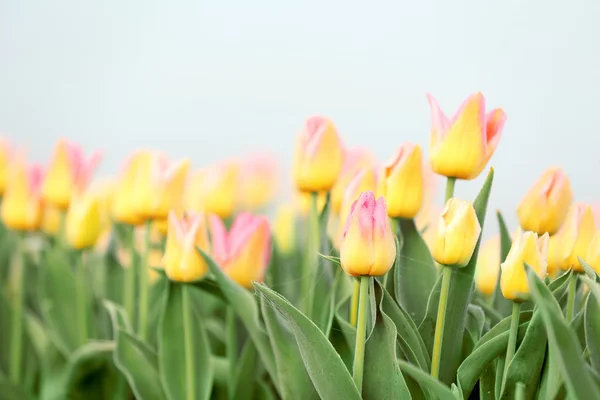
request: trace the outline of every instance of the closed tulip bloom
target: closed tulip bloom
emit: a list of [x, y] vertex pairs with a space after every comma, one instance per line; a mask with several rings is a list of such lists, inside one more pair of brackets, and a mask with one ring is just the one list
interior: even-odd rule
[[148, 169], [150, 153], [147, 151], [137, 151], [128, 158], [122, 167], [117, 180], [111, 202], [112, 214], [114, 219], [118, 222], [133, 225], [137, 225], [144, 222], [144, 218], [137, 212], [136, 191], [137, 180], [139, 176], [145, 173]]
[[314, 192], [327, 191], [331, 190], [337, 179], [341, 170], [344, 156], [341, 142], [336, 129], [331, 121], [323, 117], [315, 116], [308, 119], [303, 130], [297, 138], [293, 164], [293, 177], [297, 188], [301, 191]]
[[560, 254], [560, 235], [561, 234], [557, 233], [549, 237], [548, 253], [547, 262], [547, 275], [552, 278], [556, 277], [561, 269], [565, 268], [566, 262], [566, 257]]
[[481, 228], [475, 211], [471, 202], [455, 198], [450, 198], [447, 202], [438, 221], [437, 229], [434, 235], [434, 240], [432, 253], [434, 259], [440, 264], [448, 266], [463, 267], [467, 265], [471, 258], [481, 232]]
[[200, 253], [196, 250], [197, 246], [208, 253], [209, 245], [208, 232], [206, 222], [206, 216], [202, 213], [190, 213], [179, 219], [174, 212], [170, 212], [168, 218], [169, 224], [165, 252], [162, 264], [166, 274], [170, 280], [181, 282], [192, 282], [200, 279], [207, 273], [208, 269], [207, 265]]
[[377, 187], [378, 173], [375, 167], [368, 167], [357, 173], [347, 186], [345, 190], [339, 215], [341, 227], [344, 227], [349, 216], [352, 206], [363, 192], [375, 192]]
[[517, 212], [521, 226], [524, 230], [531, 231], [541, 234], [547, 232], [551, 235], [557, 232], [563, 223], [573, 199], [573, 194], [569, 180], [567, 176], [561, 168], [550, 168], [544, 172], [541, 177], [529, 191], [523, 199], [518, 207]]
[[236, 210], [239, 191], [238, 179], [239, 175], [239, 165], [232, 161], [226, 161], [215, 165], [205, 169], [194, 172], [187, 184], [184, 196], [184, 205], [186, 209], [215, 214], [222, 218], [228, 218], [232, 216]]
[[549, 235], [546, 233], [540, 237], [534, 232], [520, 232], [519, 230], [504, 263], [501, 264], [501, 274], [500, 285], [503, 296], [508, 300], [517, 301], [521, 301], [526, 300], [530, 292], [528, 281], [524, 265], [526, 263], [530, 266], [541, 279], [545, 278], [547, 271], [547, 256], [549, 239]]
[[412, 219], [416, 216], [422, 205], [424, 193], [424, 187], [422, 165], [422, 152], [420, 146], [409, 143], [404, 143], [396, 153], [384, 166], [380, 184], [380, 189], [379, 194], [383, 196], [386, 200], [389, 217], [395, 217]]
[[586, 257], [583, 259], [600, 275], [600, 229], [594, 235], [589, 245]]
[[[364, 169], [374, 167], [375, 163], [375, 158], [369, 150], [362, 148], [354, 148], [350, 149], [346, 149], [344, 155], [344, 160], [340, 174], [333, 187], [331, 190], [331, 209], [334, 214], [340, 213], [346, 188], [358, 173]], [[354, 200], [358, 197], [358, 193]]]
[[482, 245], [478, 254], [477, 263], [474, 277], [477, 289], [484, 295], [491, 295], [494, 293], [500, 272], [500, 236], [496, 235], [487, 241]]
[[3, 198], [1, 208], [1, 215], [4, 225], [13, 230], [22, 231], [33, 231], [39, 229], [42, 218], [42, 210], [41, 187], [43, 176], [42, 168], [38, 166], [27, 166], [24, 158], [19, 158], [15, 162], [11, 167], [12, 172], [5, 192]]
[[100, 152], [95, 152], [86, 160], [83, 149], [78, 145], [61, 139], [55, 146], [54, 152], [44, 179], [42, 191], [44, 201], [57, 207], [64, 210], [69, 206], [72, 197], [79, 192], [85, 191], [102, 157]]
[[278, 187], [278, 164], [271, 154], [254, 154], [243, 160], [240, 166], [239, 173], [239, 193], [240, 205], [243, 210], [254, 211], [260, 210], [266, 207], [272, 202]]
[[568, 213], [563, 226], [557, 235], [557, 255], [561, 267], [565, 270], [571, 268], [578, 273], [584, 271], [579, 262], [577, 257], [586, 258], [588, 249], [595, 232], [595, 226], [594, 217], [590, 206], [582, 203], [573, 204]]
[[72, 248], [79, 249], [84, 249], [94, 246], [100, 237], [103, 228], [101, 210], [101, 199], [96, 192], [89, 190], [80, 195], [74, 196], [70, 206], [67, 212], [65, 225], [67, 242]]
[[274, 238], [280, 251], [285, 254], [289, 254], [295, 249], [295, 243], [296, 213], [293, 206], [289, 204], [286, 204], [279, 207], [276, 214], [273, 226], [273, 232]]
[[10, 177], [11, 173], [10, 169], [12, 162], [13, 152], [10, 144], [8, 140], [0, 137], [0, 196], [3, 195]]
[[215, 260], [232, 280], [247, 288], [251, 287], [253, 281], [262, 282], [271, 257], [271, 234], [268, 220], [263, 216], [257, 216], [243, 211], [236, 218], [228, 233], [221, 219], [213, 215], [210, 216], [211, 235], [213, 255]]
[[506, 115], [502, 109], [494, 109], [486, 114], [484, 96], [480, 93], [476, 93], [468, 98], [461, 106], [452, 119], [448, 119], [433, 96], [429, 94], [427, 95], [431, 110], [430, 163], [435, 172], [444, 176], [470, 180], [476, 178], [485, 167], [498, 145], [506, 119]]
[[61, 227], [61, 222], [63, 211], [60, 209], [50, 205], [43, 206], [41, 226], [40, 227], [41, 231], [48, 235], [54, 236], [59, 234]]
[[340, 263], [345, 272], [351, 276], [381, 276], [387, 273], [393, 266], [396, 256], [396, 243], [390, 225], [384, 198], [380, 197], [376, 202], [374, 192], [363, 192], [358, 199], [352, 205], [349, 216], [346, 221], [340, 248]]

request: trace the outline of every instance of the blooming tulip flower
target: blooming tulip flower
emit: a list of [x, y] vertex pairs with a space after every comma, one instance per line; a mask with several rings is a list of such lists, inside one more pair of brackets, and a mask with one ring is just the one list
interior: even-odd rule
[[0, 137], [0, 196], [3, 195], [10, 177], [11, 173], [10, 168], [12, 163], [13, 153], [11, 146], [8, 140]]
[[517, 210], [517, 214], [519, 218], [521, 226], [524, 230], [533, 231], [539, 234], [547, 232], [551, 235], [557, 232], [563, 223], [573, 199], [573, 195], [568, 177], [561, 168], [549, 168], [528, 192], [521, 202]]
[[481, 246], [478, 256], [474, 279], [478, 290], [483, 294], [488, 296], [494, 294], [500, 271], [500, 235], [495, 235]]
[[163, 266], [167, 277], [171, 280], [181, 282], [189, 282], [201, 279], [207, 273], [208, 268], [201, 254], [197, 251], [196, 247], [200, 248], [204, 251], [208, 251], [209, 247], [208, 234], [205, 215], [202, 213], [189, 213], [181, 218], [177, 218], [175, 212], [171, 211], [168, 217], [169, 225], [165, 252], [163, 260]]
[[485, 114], [485, 99], [481, 93], [476, 93], [468, 98], [461, 106], [452, 119], [446, 117], [434, 97], [428, 93], [428, 99], [431, 109], [430, 163], [436, 173], [449, 177], [468, 180], [476, 178], [485, 167], [498, 145], [506, 119], [506, 115], [502, 109], [495, 109]]
[[200, 211], [215, 214], [222, 218], [229, 218], [234, 214], [237, 204], [239, 184], [238, 186], [239, 169], [239, 165], [232, 161], [226, 161], [193, 173], [186, 187], [184, 194], [184, 207], [189, 210]]
[[527, 263], [542, 280], [546, 276], [547, 268], [547, 255], [548, 251], [549, 235], [546, 233], [540, 237], [536, 232], [523, 232], [519, 231], [513, 243], [504, 263], [501, 264], [501, 275], [500, 286], [504, 297], [509, 300], [516, 301], [521, 301], [527, 298], [530, 292], [524, 264]]
[[579, 262], [577, 257], [585, 258], [587, 256], [588, 248], [595, 232], [595, 226], [594, 217], [590, 206], [582, 203], [573, 204], [568, 213], [563, 226], [556, 236], [556, 248], [552, 252], [556, 251], [556, 255], [552, 255], [558, 258], [558, 263], [561, 268], [565, 270], [571, 268], [578, 273], [584, 271]]
[[594, 235], [590, 243], [585, 260], [599, 275], [600, 273], [600, 229]]
[[150, 163], [148, 159], [152, 155], [147, 151], [137, 151], [130, 156], [125, 162], [119, 174], [112, 198], [111, 205], [113, 218], [119, 222], [132, 225], [137, 225], [144, 222], [143, 217], [137, 212], [135, 192], [138, 176], [144, 173]]
[[332, 122], [324, 117], [315, 116], [308, 119], [303, 130], [297, 138], [293, 162], [293, 178], [299, 191], [314, 192], [327, 191], [331, 190], [337, 179], [341, 170], [344, 156], [340, 139]]
[[389, 217], [407, 218], [411, 219], [415, 217], [422, 206], [424, 193], [424, 187], [422, 165], [422, 152], [420, 146], [409, 143], [405, 143], [400, 147], [396, 153], [384, 166], [378, 193], [386, 199]]
[[236, 218], [228, 233], [221, 219], [214, 215], [210, 215], [210, 223], [213, 255], [215, 260], [232, 280], [245, 287], [250, 288], [253, 281], [262, 282], [271, 257], [271, 234], [268, 220], [263, 216], [257, 216], [243, 211]]
[[345, 189], [340, 210], [340, 223], [342, 227], [344, 227], [349, 216], [352, 206], [363, 192], [375, 192], [377, 187], [378, 173], [374, 166], [359, 171], [349, 183]]
[[76, 249], [83, 249], [94, 246], [98, 240], [102, 232], [103, 224], [101, 212], [101, 199], [97, 192], [89, 190], [82, 194], [74, 196], [67, 212], [65, 224], [67, 241], [70, 246]]
[[463, 267], [467, 265], [471, 258], [481, 232], [481, 228], [475, 211], [471, 203], [457, 198], [450, 198], [447, 202], [443, 211], [438, 221], [437, 229], [434, 235], [434, 240], [432, 252], [433, 257], [438, 263], [446, 266]]
[[[375, 158], [369, 150], [362, 148], [354, 148], [350, 149], [346, 149], [344, 155], [344, 160], [340, 174], [333, 187], [331, 190], [331, 199], [330, 201], [332, 213], [336, 214], [340, 213], [343, 201], [345, 191], [348, 185], [360, 171], [366, 168], [374, 167], [375, 163]], [[358, 197], [358, 193], [353, 200], [353, 201]]]
[[276, 161], [271, 154], [254, 154], [243, 160], [239, 169], [239, 197], [242, 209], [250, 211], [256, 211], [265, 207], [272, 201], [277, 189], [278, 183], [278, 166]]
[[362, 193], [352, 206], [344, 228], [343, 236], [340, 248], [340, 263], [345, 272], [352, 276], [381, 276], [387, 273], [393, 266], [396, 256], [396, 243], [390, 225], [384, 198], [380, 197], [377, 202], [372, 191]]
[[16, 160], [11, 168], [12, 173], [9, 179], [6, 190], [3, 197], [1, 208], [1, 215], [3, 223], [10, 229], [21, 231], [33, 231], [40, 227], [42, 216], [41, 186], [43, 177], [43, 173], [41, 167], [37, 166], [27, 166], [23, 157]]
[[294, 207], [289, 204], [281, 206], [278, 208], [273, 226], [273, 232], [274, 238], [280, 251], [285, 254], [289, 254], [295, 249], [295, 233], [296, 213]]
[[100, 152], [94, 152], [89, 159], [86, 159], [82, 148], [78, 145], [61, 139], [55, 146], [54, 152], [45, 177], [42, 188], [42, 193], [44, 201], [57, 207], [64, 210], [69, 206], [72, 196], [86, 189], [102, 157]]

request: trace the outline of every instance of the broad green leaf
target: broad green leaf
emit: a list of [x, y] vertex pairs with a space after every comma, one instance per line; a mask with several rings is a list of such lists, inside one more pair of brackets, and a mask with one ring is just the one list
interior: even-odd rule
[[564, 391], [564, 383], [560, 375], [558, 360], [554, 349], [547, 346], [547, 353], [543, 371], [539, 386], [538, 399], [543, 400], [552, 400], [564, 398], [564, 396], [560, 397], [559, 394]]
[[328, 340], [317, 326], [284, 298], [264, 285], [257, 283], [253, 283], [257, 293], [264, 297], [268, 302], [288, 323], [289, 328], [294, 334], [303, 360], [308, 373], [320, 397], [326, 399], [361, 399], [350, 374], [342, 360]]
[[[67, 398], [76, 398], [78, 394], [90, 398], [90, 395], [99, 395], [98, 390], [98, 383], [94, 382], [102, 379], [106, 369], [112, 367], [111, 357], [115, 348], [115, 342], [111, 341], [90, 341], [75, 351], [68, 360], [65, 379], [66, 385], [65, 393]], [[92, 387], [85, 387], [92, 382]]]
[[172, 400], [186, 399], [190, 400], [210, 398], [213, 380], [210, 347], [204, 327], [204, 323], [193, 306], [190, 293], [192, 287], [185, 284], [171, 283], [168, 289], [168, 294], [160, 327], [158, 352], [159, 370], [161, 380], [166, 394]]
[[[500, 211], [497, 211], [497, 217], [500, 234], [500, 256], [499, 263], [503, 263], [505, 260], [510, 250], [512, 243], [511, 235], [503, 217]], [[511, 314], [512, 306], [512, 302], [503, 297], [500, 287], [500, 279], [498, 279], [494, 293], [493, 307], [504, 317]]]
[[15, 385], [10, 382], [7, 377], [0, 374], [0, 400], [22, 400], [28, 398], [28, 394], [25, 389], [20, 386]]
[[117, 332], [120, 329], [131, 334], [132, 328], [125, 310], [121, 305], [115, 303], [108, 300], [104, 300], [104, 305], [110, 317], [112, 325], [113, 335], [116, 339]]
[[117, 367], [125, 376], [137, 399], [144, 400], [161, 400], [166, 399], [159, 375], [157, 355], [151, 348], [130, 333], [122, 329], [118, 329], [116, 333], [116, 348], [113, 357], [114, 362]]
[[600, 277], [594, 268], [587, 263], [587, 262], [580, 257], [578, 257], [581, 266], [583, 267], [586, 274], [589, 278], [596, 282], [600, 282]]
[[423, 318], [426, 312], [427, 300], [430, 292], [435, 283], [437, 276], [436, 268], [428, 247], [416, 228], [414, 220], [410, 219], [399, 219], [398, 222], [402, 245], [399, 252], [400, 258], [394, 268], [393, 279], [394, 277], [395, 296], [399, 303], [411, 316], [414, 321], [420, 322]]
[[600, 285], [588, 278], [585, 282], [590, 288], [590, 294], [587, 298], [585, 306], [585, 331], [586, 345], [589, 352], [591, 364], [596, 371], [600, 371]]
[[435, 326], [436, 322], [440, 291], [441, 288], [442, 274], [439, 274], [438, 278], [431, 291], [428, 298], [425, 317], [418, 327], [419, 332], [426, 347], [427, 353], [431, 355], [435, 331]]
[[366, 341], [365, 348], [364, 369], [363, 388], [362, 393], [363, 399], [381, 399], [389, 397], [391, 393], [400, 398], [410, 398], [411, 395], [397, 363], [396, 354], [396, 345], [397, 331], [393, 321], [382, 311], [383, 288], [379, 283], [375, 283], [374, 290], [371, 294], [378, 308], [375, 314], [375, 323]]
[[248, 340], [246, 343], [236, 364], [234, 380], [233, 384], [231, 385], [234, 389], [229, 398], [233, 400], [252, 400], [255, 388], [256, 363], [257, 355], [255, 347], [252, 341]]
[[479, 382], [479, 386], [480, 400], [489, 399], [495, 399], [495, 388], [496, 370], [495, 365], [492, 361], [482, 372], [480, 376]]
[[557, 358], [561, 373], [565, 381], [569, 394], [581, 399], [593, 399], [600, 398], [600, 391], [585, 368], [585, 363], [581, 355], [582, 353], [577, 337], [564, 320], [559, 306], [551, 292], [531, 268], [527, 268], [527, 273], [532, 295], [542, 314], [546, 328], [550, 347], [556, 350]]
[[434, 378], [429, 374], [423, 371], [419, 368], [403, 360], [398, 360], [399, 367], [403, 373], [408, 375], [420, 384], [423, 389], [429, 391], [434, 396], [433, 398], [440, 400], [455, 400], [455, 396], [450, 388], [449, 388]]

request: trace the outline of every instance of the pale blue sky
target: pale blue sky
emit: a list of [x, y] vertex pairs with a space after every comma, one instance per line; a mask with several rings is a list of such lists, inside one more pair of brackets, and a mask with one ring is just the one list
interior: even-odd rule
[[[123, 156], [139, 146], [163, 149], [174, 156], [190, 156], [198, 166], [249, 150], [272, 149], [287, 168], [295, 134], [307, 116], [318, 112], [332, 118], [348, 144], [369, 146], [384, 161], [402, 141], [418, 142], [427, 149], [430, 113], [424, 93], [431, 91], [450, 115], [469, 93], [482, 90], [490, 107], [502, 106], [509, 115], [502, 140], [492, 163], [498, 172], [490, 210], [502, 208], [514, 228], [514, 210], [523, 194], [547, 165], [562, 164], [571, 178], [577, 198], [584, 201], [600, 199], [597, 180], [600, 165], [597, 109], [600, 104], [599, 0], [556, 1], [399, 1], [288, 0], [218, 1], [29, 1], [5, 0], [0, 3], [0, 130], [16, 141], [29, 146], [32, 159], [45, 160], [55, 139], [61, 135], [75, 139], [89, 149], [99, 147], [107, 151], [102, 173], [114, 172]], [[458, 193], [468, 198], [476, 193], [482, 180], [458, 184]]]

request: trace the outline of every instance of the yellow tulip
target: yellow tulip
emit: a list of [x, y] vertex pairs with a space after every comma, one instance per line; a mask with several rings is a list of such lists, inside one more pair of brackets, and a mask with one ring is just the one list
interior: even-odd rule
[[10, 143], [6, 138], [0, 138], [0, 197], [4, 194], [6, 187], [8, 183], [11, 172], [10, 168], [12, 163], [13, 153]]
[[187, 184], [184, 194], [184, 209], [202, 212], [212, 213], [224, 218], [228, 218], [232, 216], [236, 210], [238, 195], [238, 185], [239, 167], [237, 163], [229, 162], [220, 163], [206, 169], [194, 172]]
[[323, 117], [315, 116], [308, 119], [303, 130], [297, 138], [293, 162], [293, 177], [298, 190], [309, 192], [318, 192], [331, 190], [337, 179], [341, 170], [344, 156], [342, 146], [336, 129], [331, 121]]
[[64, 211], [58, 208], [51, 205], [45, 205], [43, 208], [41, 226], [41, 231], [47, 234], [47, 235], [54, 236], [59, 234], [61, 227], [61, 221], [63, 217], [63, 213]]
[[569, 180], [567, 176], [561, 168], [551, 168], [546, 171], [525, 196], [518, 207], [517, 212], [521, 226], [524, 230], [531, 231], [541, 234], [548, 232], [551, 236], [558, 231], [563, 223], [573, 199], [573, 195]]
[[471, 203], [457, 198], [451, 198], [447, 202], [438, 222], [437, 228], [434, 235], [434, 240], [432, 252], [433, 257], [438, 263], [446, 266], [463, 267], [467, 265], [471, 258], [481, 232], [481, 228], [475, 211]]
[[261, 210], [272, 202], [278, 187], [278, 166], [276, 161], [270, 154], [255, 154], [243, 160], [239, 170], [239, 193], [240, 205], [243, 210], [252, 211]]
[[341, 228], [345, 227], [346, 222], [349, 217], [350, 211], [353, 204], [359, 197], [361, 193], [369, 191], [374, 192], [376, 191], [378, 178], [378, 173], [374, 166], [362, 170], [357, 173], [347, 186], [343, 196], [342, 203], [340, 210], [339, 216]]
[[590, 243], [586, 256], [584, 260], [600, 275], [600, 229], [594, 235]]
[[485, 114], [485, 99], [481, 93], [476, 93], [468, 98], [462, 105], [452, 119], [445, 116], [435, 98], [431, 95], [427, 95], [431, 110], [430, 162], [434, 171], [444, 176], [470, 180], [476, 178], [485, 167], [498, 145], [506, 119], [506, 115], [502, 109], [495, 109]]
[[287, 204], [279, 207], [277, 211], [273, 227], [274, 238], [280, 251], [285, 254], [291, 254], [295, 248], [296, 211], [292, 205]]
[[41, 197], [42, 169], [38, 166], [27, 166], [23, 157], [16, 159], [11, 169], [12, 172], [5, 191], [1, 207], [1, 215], [3, 223], [9, 228], [13, 230], [24, 231], [33, 231], [39, 229], [42, 218], [42, 201]]
[[555, 278], [557, 275], [559, 270], [565, 268], [566, 262], [565, 257], [561, 257], [560, 252], [560, 236], [558, 233], [553, 235], [549, 239], [548, 251], [547, 264], [547, 275], [551, 278]]
[[381, 178], [380, 186], [378, 194], [385, 197], [388, 208], [388, 213], [390, 217], [394, 217], [411, 219], [415, 217], [422, 206], [424, 194], [424, 187], [422, 167], [422, 152], [420, 146], [409, 143], [405, 143], [399, 149], [394, 156], [385, 164]]
[[132, 225], [138, 225], [144, 222], [144, 218], [137, 212], [136, 203], [136, 187], [138, 177], [148, 171], [150, 163], [151, 153], [147, 151], [137, 151], [127, 159], [119, 175], [114, 191], [111, 203], [112, 213], [114, 219], [119, 222]]
[[70, 246], [76, 249], [83, 249], [94, 246], [100, 237], [104, 227], [102, 222], [100, 198], [97, 193], [88, 190], [81, 195], [74, 196], [67, 212], [65, 225], [66, 233], [66, 239]]
[[345, 226], [340, 248], [340, 263], [345, 272], [351, 276], [381, 276], [386, 274], [393, 266], [396, 256], [396, 246], [394, 236], [391, 229], [384, 199], [380, 197], [376, 202], [373, 192], [364, 192], [353, 204]]
[[163, 260], [163, 267], [168, 278], [174, 281], [185, 282], [195, 281], [200, 279], [207, 273], [208, 268], [200, 253], [197, 251], [196, 247], [200, 247], [203, 251], [208, 251], [209, 247], [208, 231], [206, 223], [206, 216], [202, 213], [193, 214], [195, 213], [188, 214], [182, 218], [177, 218], [173, 211], [168, 214], [169, 225], [166, 244], [166, 248]]
[[214, 215], [210, 216], [211, 235], [213, 255], [215, 260], [232, 280], [245, 287], [250, 288], [253, 281], [262, 282], [271, 257], [271, 234], [268, 220], [263, 216], [257, 216], [243, 211], [235, 219], [228, 233], [221, 219]]
[[540, 237], [534, 232], [520, 232], [519, 230], [504, 263], [501, 264], [501, 273], [500, 286], [504, 297], [509, 300], [516, 301], [521, 301], [526, 300], [530, 292], [524, 264], [527, 263], [536, 273], [541, 279], [545, 278], [547, 270], [547, 255], [548, 251], [549, 235], [546, 233]]
[[578, 273], [584, 271], [579, 262], [577, 257], [585, 258], [587, 255], [588, 248], [595, 232], [595, 226], [594, 217], [590, 206], [582, 203], [573, 204], [568, 213], [562, 228], [557, 234], [556, 243], [557, 243], [556, 254], [560, 267], [565, 270], [571, 268]]
[[83, 150], [79, 145], [61, 139], [55, 146], [54, 152], [43, 182], [42, 191], [42, 195], [45, 202], [61, 209], [65, 210], [69, 205], [72, 197], [86, 189], [102, 157], [100, 152], [95, 152], [86, 160]]
[[374, 167], [375, 163], [375, 158], [369, 150], [361, 148], [353, 148], [345, 150], [344, 160], [340, 174], [333, 187], [331, 190], [331, 209], [333, 214], [338, 214], [341, 210], [345, 191], [348, 185], [361, 170], [368, 168]]
[[474, 277], [477, 289], [484, 295], [491, 295], [494, 293], [500, 272], [500, 235], [496, 235], [481, 245], [477, 260], [477, 264]]

